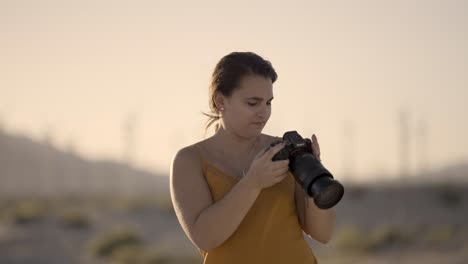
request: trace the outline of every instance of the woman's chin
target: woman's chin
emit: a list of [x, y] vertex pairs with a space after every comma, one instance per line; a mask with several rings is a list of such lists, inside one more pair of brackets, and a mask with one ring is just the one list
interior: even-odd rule
[[251, 137], [257, 136], [262, 134], [262, 132], [263, 128], [256, 128], [258, 129], [253, 129], [249, 130], [249, 136], [253, 136]]

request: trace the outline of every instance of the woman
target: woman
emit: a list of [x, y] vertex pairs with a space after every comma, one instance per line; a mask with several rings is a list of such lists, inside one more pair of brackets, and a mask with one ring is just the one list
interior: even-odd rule
[[[323, 243], [329, 242], [335, 222], [336, 213], [333, 209], [321, 210], [314, 203], [305, 193], [288, 170], [288, 160], [272, 161], [272, 157], [285, 145], [279, 144], [267, 151], [268, 145], [279, 138], [261, 133], [271, 114], [271, 103], [273, 99], [272, 84], [277, 80], [277, 75], [270, 62], [251, 52], [234, 52], [222, 58], [214, 68], [210, 89], [210, 108], [212, 112], [209, 116], [207, 128], [217, 121], [214, 135], [204, 140], [183, 148], [177, 152], [172, 161], [170, 183], [171, 197], [176, 214], [184, 231], [203, 256], [205, 264], [254, 263], [317, 263], [316, 259], [303, 236], [303, 231], [314, 239]], [[314, 134], [312, 138], [314, 155], [320, 160], [320, 149]]]

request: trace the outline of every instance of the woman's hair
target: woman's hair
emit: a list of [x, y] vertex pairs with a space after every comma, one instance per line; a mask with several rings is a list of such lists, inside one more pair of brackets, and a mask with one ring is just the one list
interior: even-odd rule
[[[270, 78], [273, 84], [277, 79], [277, 74], [269, 61], [252, 52], [232, 52], [221, 59], [217, 64], [212, 74], [209, 90], [209, 101], [210, 113], [202, 113], [209, 118], [204, 132], [214, 123], [220, 119], [220, 112], [215, 103], [215, 96], [218, 91], [227, 97], [231, 96], [233, 91], [238, 88], [242, 77], [253, 74], [262, 76], [266, 78]], [[215, 132], [219, 129], [220, 125], [218, 122], [215, 126]]]

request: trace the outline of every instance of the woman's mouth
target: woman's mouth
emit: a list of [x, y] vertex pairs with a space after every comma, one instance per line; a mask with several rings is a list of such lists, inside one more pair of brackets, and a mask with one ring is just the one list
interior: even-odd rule
[[253, 122], [253, 124], [257, 126], [262, 127], [264, 126], [265, 122]]

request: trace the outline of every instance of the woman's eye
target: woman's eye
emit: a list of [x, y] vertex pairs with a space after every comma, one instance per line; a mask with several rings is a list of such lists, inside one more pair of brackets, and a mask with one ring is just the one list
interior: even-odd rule
[[[255, 106], [259, 103], [255, 102], [248, 102], [246, 103], [250, 106]], [[271, 104], [271, 102], [267, 102], [266, 105], [270, 106]]]

